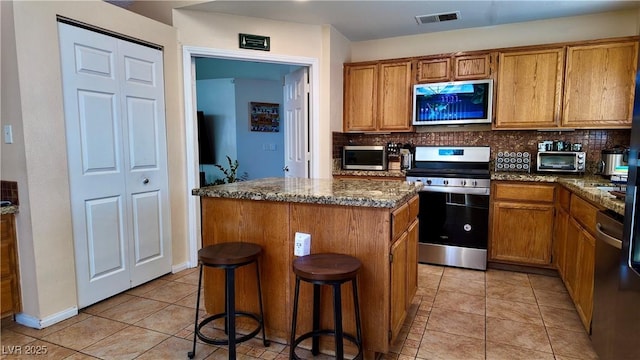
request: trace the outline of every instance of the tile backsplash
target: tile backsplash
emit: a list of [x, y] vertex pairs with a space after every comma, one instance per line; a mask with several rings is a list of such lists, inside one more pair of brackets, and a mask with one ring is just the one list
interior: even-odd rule
[[[630, 130], [596, 130], [554, 131], [530, 131], [524, 130], [510, 131], [485, 130], [487, 131], [449, 131], [379, 134], [358, 134], [333, 132], [333, 159], [341, 158], [341, 148], [346, 145], [384, 145], [389, 142], [404, 143], [411, 143], [417, 146], [491, 146], [491, 156], [492, 162], [499, 151], [529, 152], [535, 160], [538, 142], [546, 140], [559, 140], [582, 144], [587, 156], [587, 173], [596, 173], [597, 163], [600, 159], [600, 150], [619, 145], [628, 146], [630, 141]], [[535, 161], [533, 167], [535, 170]]]

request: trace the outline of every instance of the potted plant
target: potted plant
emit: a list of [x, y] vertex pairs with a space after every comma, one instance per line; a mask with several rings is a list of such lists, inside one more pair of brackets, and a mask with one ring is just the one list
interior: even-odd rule
[[214, 181], [213, 185], [218, 185], [228, 183], [232, 183], [234, 182], [247, 180], [248, 175], [245, 171], [241, 176], [237, 176], [237, 171], [239, 164], [238, 160], [232, 161], [231, 159], [227, 154], [226, 158], [228, 163], [228, 169], [219, 164], [214, 164], [214, 166], [220, 170], [224, 174], [224, 178], [219, 178]]

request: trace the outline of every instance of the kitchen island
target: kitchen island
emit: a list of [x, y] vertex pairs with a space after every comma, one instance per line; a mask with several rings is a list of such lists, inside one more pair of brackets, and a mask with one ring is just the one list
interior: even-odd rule
[[[357, 257], [364, 264], [358, 276], [364, 355], [365, 359], [374, 359], [377, 353], [388, 353], [390, 344], [399, 332], [417, 287], [418, 198], [416, 186], [399, 181], [332, 179], [269, 178], [194, 189], [193, 194], [201, 197], [203, 246], [232, 241], [243, 241], [257, 243], [263, 247], [261, 271], [267, 338], [284, 343], [289, 341], [295, 277], [292, 270], [294, 255], [294, 238], [296, 232], [311, 234], [311, 253], [332, 252], [342, 253]], [[254, 267], [245, 267], [238, 270], [237, 308], [258, 313]], [[208, 313], [219, 313], [224, 308], [222, 271], [206, 269], [204, 283], [205, 305]], [[300, 333], [311, 328], [311, 285], [301, 287], [298, 326]], [[346, 332], [355, 333], [351, 291], [346, 284], [343, 290], [343, 320]], [[323, 289], [321, 327], [330, 329], [333, 325], [330, 289]], [[333, 347], [329, 341], [321, 341], [321, 349], [331, 354]]]

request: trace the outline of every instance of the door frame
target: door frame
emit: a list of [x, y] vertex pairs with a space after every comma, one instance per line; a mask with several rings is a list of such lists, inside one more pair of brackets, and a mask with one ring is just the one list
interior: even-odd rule
[[[183, 83], [185, 114], [185, 135], [187, 182], [187, 188], [189, 192], [193, 189], [198, 187], [199, 175], [199, 168], [197, 158], [198, 145], [197, 140], [197, 128], [196, 103], [194, 90], [195, 82], [195, 73], [192, 69], [192, 62], [195, 57], [205, 57], [245, 61], [255, 61], [288, 65], [305, 66], [309, 68], [310, 95], [309, 111], [310, 121], [309, 135], [311, 152], [310, 157], [311, 164], [309, 177], [313, 178], [318, 176], [320, 170], [318, 157], [320, 153], [318, 137], [320, 123], [319, 106], [320, 97], [319, 84], [319, 60], [314, 58], [263, 53], [249, 53], [245, 51], [187, 46], [183, 46]], [[199, 197], [189, 195], [187, 217], [189, 252], [189, 262], [188, 267], [196, 267], [198, 263], [197, 254], [201, 240], [201, 226]]]

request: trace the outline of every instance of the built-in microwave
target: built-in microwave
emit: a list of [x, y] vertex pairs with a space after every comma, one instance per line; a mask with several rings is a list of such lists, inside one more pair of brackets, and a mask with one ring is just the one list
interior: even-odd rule
[[581, 173], [585, 172], [586, 156], [585, 152], [563, 151], [545, 151], [537, 153], [537, 172], [556, 172], [577, 173]]
[[387, 170], [387, 155], [385, 146], [343, 146], [342, 168], [346, 170]]

